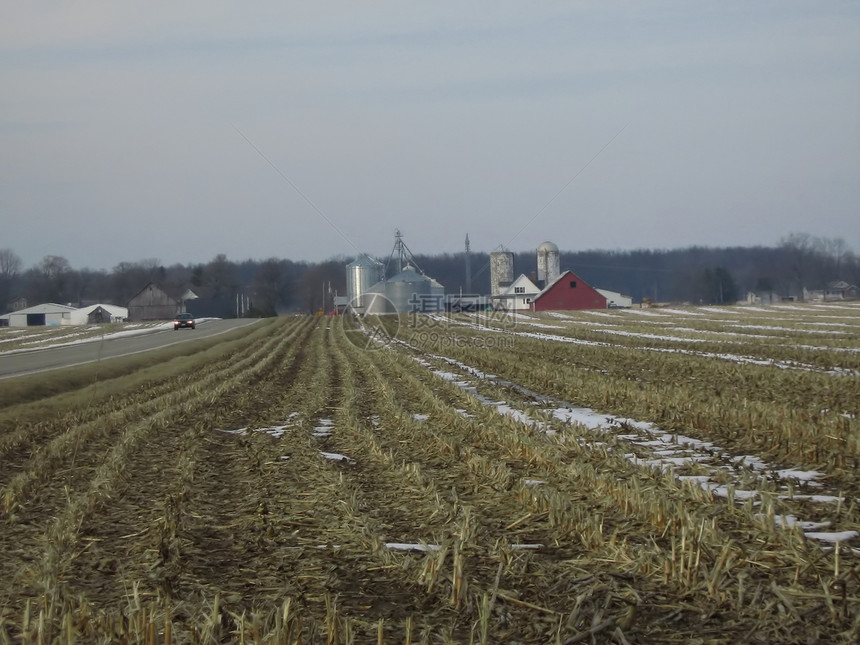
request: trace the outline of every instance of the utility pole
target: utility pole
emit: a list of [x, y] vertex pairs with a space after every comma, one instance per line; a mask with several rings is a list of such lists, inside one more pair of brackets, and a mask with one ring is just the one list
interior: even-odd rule
[[472, 294], [472, 289], [471, 283], [472, 279], [471, 276], [470, 253], [470, 242], [468, 232], [465, 238], [465, 278], [466, 290], [467, 294]]

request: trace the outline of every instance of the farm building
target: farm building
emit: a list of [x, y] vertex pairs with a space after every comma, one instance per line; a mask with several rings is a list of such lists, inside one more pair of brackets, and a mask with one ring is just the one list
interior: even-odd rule
[[490, 264], [491, 297], [495, 308], [511, 311], [529, 311], [604, 309], [608, 307], [632, 307], [632, 298], [619, 293], [594, 289], [571, 271], [560, 272], [558, 247], [553, 242], [544, 242], [537, 249], [537, 273], [532, 273], [531, 279], [524, 274], [513, 280], [513, 253], [504, 250], [491, 253]]
[[567, 270], [563, 272], [552, 282], [545, 287], [534, 299], [531, 304], [531, 311], [576, 310], [603, 309], [607, 308], [607, 301], [606, 297], [593, 288], [571, 271]]
[[510, 311], [527, 311], [531, 309], [531, 302], [542, 291], [533, 281], [523, 274], [522, 274], [506, 286], [499, 286], [499, 292], [493, 295], [493, 304], [495, 308]]
[[132, 322], [151, 320], [165, 320], [173, 318], [180, 310], [180, 300], [172, 296], [153, 282], [150, 282], [128, 302], [128, 320]]
[[435, 280], [417, 271], [411, 266], [407, 265], [401, 272], [386, 280], [381, 280], [367, 289], [362, 295], [362, 303], [366, 313], [381, 314], [417, 312], [434, 312], [444, 310], [444, 287]]
[[19, 327], [28, 326], [59, 325], [67, 325], [72, 324], [72, 313], [76, 308], [71, 306], [53, 303], [44, 303], [16, 311], [0, 316], [0, 320], [6, 321], [4, 325]]
[[124, 322], [128, 316], [128, 308], [107, 304], [95, 304], [87, 307], [77, 309], [71, 312], [71, 324], [94, 324]]
[[595, 290], [606, 298], [608, 308], [631, 308], [633, 304], [633, 298], [623, 294], [599, 288], [595, 288]]
[[63, 305], [52, 303], [46, 303], [12, 312], [0, 317], [0, 326], [78, 325], [117, 322], [123, 322], [127, 317], [127, 308], [106, 304], [97, 304], [82, 308], [76, 308], [69, 305]]
[[826, 289], [817, 291], [809, 292], [807, 300], [835, 301], [846, 300], [856, 300], [860, 295], [860, 290], [856, 285], [850, 284], [844, 281], [836, 281], [828, 284]]
[[389, 278], [385, 278], [386, 266], [363, 253], [354, 261], [347, 265], [347, 294], [350, 309], [357, 314], [369, 314], [422, 313], [443, 311], [445, 307], [445, 293], [443, 285], [423, 272], [415, 263], [414, 257], [403, 240], [400, 231], [396, 229], [394, 247], [388, 262], [395, 261], [396, 274]]

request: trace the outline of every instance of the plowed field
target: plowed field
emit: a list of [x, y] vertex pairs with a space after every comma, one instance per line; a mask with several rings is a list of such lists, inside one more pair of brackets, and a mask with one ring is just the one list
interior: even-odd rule
[[395, 322], [350, 318], [279, 318], [254, 327], [252, 332], [174, 361], [0, 407], [0, 642], [557, 643], [854, 643], [860, 636], [860, 578], [858, 309], [830, 310], [833, 335], [812, 334], [815, 311], [798, 310], [784, 333], [737, 328], [732, 311], [709, 313], [710, 322], [659, 335], [644, 316], [486, 319], [464, 316], [401, 320], [394, 339]]

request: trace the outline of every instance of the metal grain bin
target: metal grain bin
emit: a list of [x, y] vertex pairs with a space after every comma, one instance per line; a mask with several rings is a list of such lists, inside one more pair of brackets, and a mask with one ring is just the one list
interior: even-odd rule
[[350, 303], [358, 303], [360, 298], [364, 294], [374, 285], [384, 279], [383, 272], [384, 268], [382, 264], [365, 254], [358, 256], [358, 257], [346, 267], [347, 289], [347, 298]]

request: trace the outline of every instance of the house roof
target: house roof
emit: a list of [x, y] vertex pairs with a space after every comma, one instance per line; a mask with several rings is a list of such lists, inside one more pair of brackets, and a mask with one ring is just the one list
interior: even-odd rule
[[[504, 291], [500, 292], [497, 297], [517, 296], [519, 297], [526, 294], [536, 294], [541, 291], [538, 286], [529, 278], [524, 274], [520, 274], [517, 278], [506, 287], [505, 287]], [[522, 293], [516, 293], [514, 289], [524, 287], [525, 291]]]
[[840, 290], [857, 289], [856, 286], [848, 283], [845, 281], [842, 280], [838, 281], [832, 282], [828, 284], [828, 289], [833, 290]]

